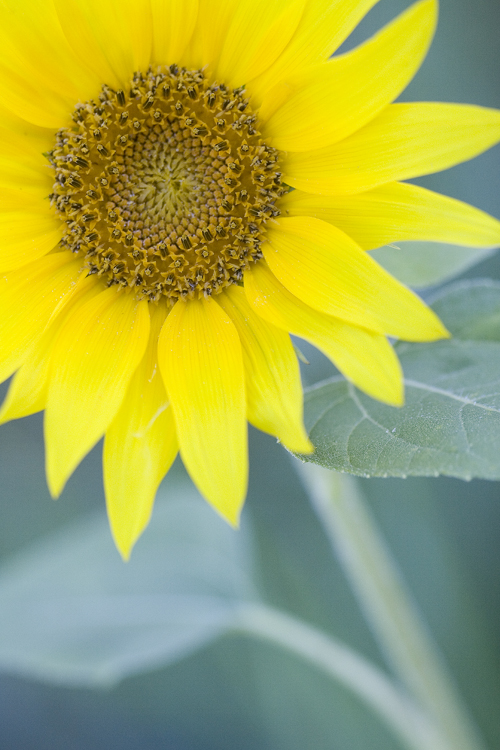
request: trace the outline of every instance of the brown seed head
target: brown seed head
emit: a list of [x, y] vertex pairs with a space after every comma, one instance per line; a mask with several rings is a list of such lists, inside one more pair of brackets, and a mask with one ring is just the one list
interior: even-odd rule
[[214, 295], [230, 284], [240, 282], [245, 267], [263, 257], [260, 249], [269, 217], [280, 215], [276, 203], [286, 190], [280, 180], [279, 153], [263, 141], [244, 92], [208, 82], [201, 71], [190, 71], [173, 66], [135, 74], [128, 91], [114, 91], [104, 85], [98, 101], [89, 101], [75, 109], [71, 126], [58, 132], [50, 160], [56, 174], [51, 200], [59, 217], [67, 224], [62, 244], [85, 257], [89, 272], [102, 277], [108, 285], [117, 284], [152, 302], [165, 296], [172, 305], [179, 298]]

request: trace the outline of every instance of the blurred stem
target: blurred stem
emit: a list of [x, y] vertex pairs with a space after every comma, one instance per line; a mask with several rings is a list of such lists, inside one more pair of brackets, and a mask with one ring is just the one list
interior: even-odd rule
[[318, 668], [353, 693], [376, 713], [401, 740], [408, 750], [456, 750], [439, 733], [432, 721], [399, 686], [395, 686], [383, 672], [349, 647], [310, 625], [286, 613], [259, 603], [249, 603], [240, 605], [235, 631], [274, 643]]
[[434, 720], [452, 750], [484, 750], [484, 746], [426, 625], [379, 530], [358, 488], [356, 480], [348, 475], [330, 471], [309, 462], [298, 466], [316, 512], [357, 598], [360, 606], [378, 642], [394, 672], [423, 709]]

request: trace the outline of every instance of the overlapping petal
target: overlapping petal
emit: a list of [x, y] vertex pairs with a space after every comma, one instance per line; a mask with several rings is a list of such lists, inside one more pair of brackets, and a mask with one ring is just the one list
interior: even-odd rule
[[280, 203], [284, 216], [311, 216], [333, 224], [351, 237], [362, 249], [369, 250], [400, 240], [427, 240], [476, 247], [492, 247], [500, 244], [500, 222], [486, 213], [463, 202], [450, 198], [415, 185], [395, 182], [379, 186], [369, 191], [347, 196], [323, 196], [295, 190], [284, 196]]
[[160, 336], [158, 354], [160, 367], [173, 410], [181, 455], [191, 478], [208, 501], [232, 524], [237, 524], [246, 491], [248, 469], [246, 411], [243, 362], [240, 342], [236, 328], [222, 308], [213, 299], [176, 302], [165, 323]]
[[308, 0], [297, 30], [287, 46], [273, 65], [250, 83], [248, 87], [255, 104], [260, 104], [266, 94], [283, 81], [290, 83], [307, 68], [327, 60], [343, 42], [360, 21], [379, 0]]
[[196, 25], [188, 47], [185, 52], [181, 62], [189, 68], [199, 69], [204, 68], [208, 70], [209, 74], [212, 74], [218, 59], [239, 0], [198, 0], [198, 12]]
[[285, 178], [288, 184], [305, 191], [327, 195], [342, 195], [364, 191], [384, 183], [437, 172], [477, 156], [500, 140], [500, 111], [476, 106], [433, 103], [404, 103], [387, 106], [375, 119], [355, 133], [334, 145], [306, 152], [288, 154], [283, 163]]
[[409, 341], [424, 341], [438, 339], [448, 335], [438, 318], [416, 295], [393, 278], [341, 231], [325, 222], [310, 217], [292, 217], [280, 219], [279, 228], [268, 231], [268, 242], [263, 249], [264, 255], [272, 271], [285, 287], [305, 303], [313, 308], [374, 331], [399, 337]]
[[384, 336], [350, 324], [331, 316], [320, 313], [302, 302], [285, 289], [265, 264], [258, 264], [245, 273], [245, 291], [249, 302], [258, 314], [274, 324], [308, 341], [322, 351], [348, 379], [371, 396], [392, 405], [401, 405], [403, 400], [402, 377], [401, 369], [395, 353]]
[[122, 403], [105, 436], [103, 460], [107, 510], [111, 528], [117, 546], [125, 560], [129, 557], [132, 547], [149, 521], [158, 485], [169, 469], [177, 453], [178, 448], [172, 410], [170, 406], [158, 365], [157, 351], [159, 334], [167, 313], [165, 304], [151, 309], [151, 327], [148, 346], [142, 360], [132, 378]]
[[34, 156], [39, 158], [41, 154], [50, 150], [53, 146], [54, 134], [52, 130], [35, 125], [19, 117], [5, 107], [0, 105], [0, 154], [7, 156], [14, 153], [17, 160], [23, 162], [31, 162]]
[[45, 408], [50, 364], [50, 356], [53, 343], [59, 327], [54, 323], [44, 331], [41, 337], [28, 351], [21, 367], [15, 374], [9, 385], [9, 389], [0, 410], [0, 424], [36, 413]]
[[89, 300], [83, 300], [71, 310], [54, 344], [45, 417], [46, 462], [48, 486], [54, 496], [59, 495], [67, 479], [82, 459], [102, 436], [114, 417], [124, 397], [128, 384], [144, 353], [149, 336], [149, 313], [146, 301], [138, 302], [133, 295], [120, 295], [112, 286]]
[[[343, 139], [362, 127], [403, 91], [420, 66], [428, 50], [437, 22], [437, 6], [435, 0], [423, 0], [414, 5], [370, 40], [351, 52], [334, 58], [328, 62], [310, 69], [294, 80], [289, 97], [265, 122], [263, 133], [275, 147], [287, 151], [306, 151], [323, 147]], [[261, 117], [272, 110], [274, 97], [271, 91], [259, 111]]]
[[303, 415], [302, 392], [298, 362], [288, 334], [262, 319], [248, 304], [243, 289], [233, 285], [217, 298], [218, 303], [230, 317], [238, 332], [242, 348], [244, 361], [248, 420], [256, 427], [279, 438], [286, 447], [293, 451], [304, 453], [310, 452], [312, 448], [304, 429], [302, 419]]
[[36, 213], [22, 212], [0, 213], [0, 272], [10, 271], [32, 262], [45, 255], [56, 246], [62, 237], [64, 226], [47, 209], [46, 213], [41, 211]]
[[95, 95], [99, 89], [99, 80], [86, 66], [79, 63], [64, 35], [52, 3], [35, 0], [6, 0], [0, 8], [0, 90], [2, 103], [11, 109], [20, 117], [40, 126], [57, 128], [66, 123], [76, 101]]
[[[53, 184], [53, 176], [50, 171], [48, 163], [41, 154], [34, 156], [26, 160], [19, 158], [16, 150], [10, 149], [8, 154], [0, 153], [0, 188], [8, 191], [16, 190], [31, 195], [36, 195], [42, 208], [48, 197]], [[5, 210], [3, 203], [1, 207]]]
[[88, 66], [96, 75], [101, 84], [106, 83], [114, 88], [128, 87], [134, 72], [147, 70], [151, 59], [152, 41], [152, 16], [150, 0], [79, 0], [53, 0], [65, 35], [83, 66]]
[[172, 0], [150, 0], [152, 17], [152, 63], [162, 65], [182, 62], [183, 56], [193, 34], [198, 16], [198, 0], [182, 0], [182, 2], [172, 2]]
[[267, 0], [239, 0], [228, 27], [215, 68], [216, 78], [232, 86], [240, 86], [253, 79], [271, 66], [285, 48], [296, 30], [304, 10], [307, 0], [275, 0], [271, 3]]
[[[52, 494], [57, 495], [80, 460], [105, 433], [104, 474], [109, 517], [116, 544], [125, 558], [148, 522], [157, 488], [179, 448], [192, 480], [221, 515], [236, 525], [247, 488], [247, 419], [298, 453], [312, 450], [303, 426], [300, 374], [289, 333], [302, 337], [323, 351], [349, 380], [373, 397], [397, 406], [403, 401], [401, 366], [385, 334], [412, 341], [431, 340], [449, 335], [434, 314], [412, 293], [379, 267], [365, 251], [396, 240], [423, 239], [486, 247], [500, 244], [500, 223], [479, 210], [400, 180], [443, 169], [476, 155], [500, 140], [500, 112], [483, 108], [429, 103], [391, 104], [414, 74], [426, 52], [435, 27], [437, 0], [420, 0], [374, 37], [351, 52], [327, 60], [378, 0], [48, 0], [3, 0], [0, 13], [0, 239], [0, 379], [16, 372], [0, 415], [2, 422], [46, 408], [47, 477]], [[118, 276], [110, 276], [108, 289], [90, 260], [90, 275], [80, 259], [57, 246], [64, 226], [53, 213], [54, 171], [43, 153], [52, 149], [56, 130], [67, 127], [75, 105], [98, 97], [102, 84], [127, 92], [133, 74], [169, 65], [203, 70], [209, 82], [246, 89], [250, 105], [239, 100], [234, 136], [245, 126], [251, 135], [255, 120], [264, 142], [278, 149], [283, 181], [297, 189], [255, 213], [240, 236], [243, 260], [252, 235], [258, 250], [257, 223], [267, 221], [262, 259], [246, 268], [243, 288], [233, 284], [220, 291], [217, 285], [241, 276], [231, 263], [214, 271], [213, 296], [191, 296], [192, 279], [172, 309], [163, 301], [150, 302], [164, 282], [138, 289], [117, 287]], [[238, 164], [224, 165], [225, 155], [213, 157], [221, 170], [219, 187], [239, 179]], [[72, 227], [77, 254], [88, 226]], [[150, 190], [163, 190], [171, 176], [162, 174]], [[251, 165], [265, 170], [264, 147]], [[191, 230], [191, 216], [174, 217]], [[65, 160], [56, 178], [65, 184]], [[152, 230], [144, 247], [157, 240]], [[249, 200], [238, 190], [235, 202]], [[80, 203], [72, 204], [72, 213], [84, 209]], [[146, 78], [155, 88], [154, 70]], [[224, 237], [224, 225], [214, 230]]]
[[49, 255], [33, 262], [29, 265], [0, 277], [0, 383], [10, 376], [21, 364], [32, 346], [41, 335], [49, 322], [63, 306], [75, 290], [81, 267], [81, 260], [74, 260], [70, 251]]
[[60, 313], [53, 318], [42, 334], [29, 348], [24, 358], [21, 366], [12, 379], [4, 402], [1, 407], [0, 418], [1, 423], [31, 415], [45, 408], [49, 381], [51, 358], [53, 345], [63, 324], [75, 305], [91, 299], [101, 291], [100, 287], [90, 276], [80, 277], [76, 288], [69, 300], [63, 307]]

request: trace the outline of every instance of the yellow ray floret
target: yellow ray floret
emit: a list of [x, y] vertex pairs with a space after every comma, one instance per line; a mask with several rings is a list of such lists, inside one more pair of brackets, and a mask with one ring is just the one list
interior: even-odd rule
[[424, 0], [413, 6], [373, 38], [354, 50], [308, 70], [294, 81], [287, 99], [271, 117], [265, 118], [265, 111], [272, 107], [273, 93], [263, 103], [260, 114], [265, 120], [264, 135], [269, 138], [274, 146], [285, 151], [306, 151], [323, 147], [341, 140], [359, 129], [399, 95], [417, 71], [428, 50], [436, 26], [437, 8], [434, 0]]
[[240, 341], [235, 327], [227, 315], [213, 299], [177, 303], [168, 316], [161, 332], [158, 349], [159, 363], [173, 411], [181, 455], [191, 478], [210, 503], [233, 524], [237, 524], [245, 496], [248, 470], [246, 412], [243, 363]]
[[[151, 0], [152, 26], [153, 39], [152, 44], [152, 62], [161, 65], [166, 60], [180, 60], [188, 45], [196, 26], [198, 11], [198, 0], [184, 0], [180, 2], [168, 2], [168, 0]], [[207, 33], [207, 37], [212, 36]]]
[[55, 221], [54, 217], [49, 211], [32, 213], [27, 210], [0, 214], [0, 272], [7, 272], [28, 264], [44, 256], [58, 244], [62, 237], [63, 229], [60, 222]]
[[78, 282], [68, 301], [64, 305], [58, 315], [54, 316], [41, 335], [32, 344], [24, 357], [22, 365], [13, 377], [5, 400], [0, 413], [0, 420], [4, 422], [32, 414], [45, 408], [46, 404], [49, 381], [51, 359], [53, 346], [64, 323], [75, 307], [97, 296], [101, 291], [90, 277], [80, 277]]
[[46, 466], [49, 489], [54, 496], [58, 496], [68, 478], [81, 460], [102, 436], [119, 408], [132, 375], [143, 355], [149, 335], [149, 314], [146, 301], [139, 302], [131, 296], [118, 295], [114, 288], [109, 288], [92, 298], [75, 305], [60, 331], [52, 352], [51, 373], [45, 416]]
[[288, 335], [257, 315], [247, 302], [243, 289], [234, 285], [218, 297], [218, 302], [231, 319], [237, 329], [242, 347], [245, 375], [248, 420], [256, 427], [278, 437], [283, 444], [292, 451], [307, 453], [313, 450], [303, 427], [302, 391], [298, 361]]
[[373, 120], [354, 134], [334, 145], [302, 153], [289, 153], [284, 162], [284, 170], [288, 184], [308, 192], [330, 195], [339, 195], [361, 192], [390, 181], [407, 179], [445, 169], [472, 158], [489, 148], [500, 140], [500, 111], [472, 106], [431, 103], [406, 103], [389, 105]]
[[[319, 0], [312, 2], [308, 0], [298, 29], [278, 59], [266, 71], [251, 81], [249, 88], [256, 102], [260, 104], [265, 95], [283, 81], [287, 83], [291, 82], [306, 69], [327, 60], [345, 40], [359, 22], [373, 6], [377, 4], [378, 0]], [[216, 4], [219, 0], [213, 0]]]
[[278, 326], [308, 341], [323, 352], [344, 375], [361, 389], [373, 397], [390, 404], [400, 406], [403, 402], [402, 371], [394, 351], [384, 336], [319, 312], [303, 303], [284, 288], [265, 265], [262, 264], [246, 272], [245, 280], [245, 291], [249, 302], [258, 313]]
[[58, 325], [52, 324], [44, 332], [39, 340], [28, 351], [22, 365], [12, 378], [7, 394], [0, 411], [0, 424], [37, 413], [45, 408], [50, 368], [50, 357], [54, 341], [59, 329]]
[[215, 77], [226, 82], [231, 86], [237, 87], [259, 75], [271, 66], [288, 44], [298, 25], [306, 3], [305, 0], [275, 0], [272, 4], [267, 0], [240, 0], [236, 6], [219, 54], [219, 58], [215, 68]]
[[308, 305], [318, 310], [380, 333], [392, 335], [411, 341], [433, 340], [448, 336], [447, 332], [435, 314], [413, 293], [392, 277], [346, 235], [334, 227], [317, 219], [306, 217], [292, 217], [278, 220], [279, 228], [268, 232], [268, 244], [263, 249], [266, 260], [273, 272], [286, 288]]
[[0, 277], [0, 381], [5, 380], [21, 365], [34, 342], [40, 337], [58, 307], [70, 297], [75, 288], [81, 264], [79, 260], [74, 261], [70, 253], [58, 253], [37, 260], [27, 266]]
[[100, 0], [54, 0], [58, 16], [73, 51], [82, 62], [82, 67], [90, 68], [100, 81], [116, 87], [126, 87], [133, 71], [147, 69], [150, 62], [153, 39], [152, 28], [152, 12], [149, 0], [108, 0], [104, 2]]
[[470, 159], [500, 140], [500, 112], [480, 107], [433, 103], [393, 103], [420, 67], [435, 30], [438, 0], [418, 0], [372, 38], [349, 52], [332, 57], [376, 0], [3, 0], [0, 13], [0, 381], [13, 376], [0, 416], [0, 423], [45, 409], [46, 468], [50, 492], [56, 497], [81, 459], [104, 436], [104, 479], [109, 520], [117, 547], [125, 559], [150, 519], [155, 493], [178, 452], [198, 489], [222, 516], [237, 526], [247, 487], [247, 420], [297, 453], [313, 451], [304, 426], [300, 372], [290, 333], [319, 348], [352, 383], [377, 400], [396, 406], [403, 404], [403, 373], [387, 335], [410, 341], [432, 341], [449, 335], [437, 317], [417, 296], [378, 266], [366, 250], [402, 240], [430, 240], [481, 247], [500, 246], [500, 222], [465, 203], [401, 182]]
[[158, 485], [168, 471], [178, 451], [173, 415], [159, 369], [157, 351], [159, 334], [167, 313], [163, 304], [152, 311], [150, 336], [147, 348], [142, 360], [131, 380], [121, 406], [106, 432], [103, 459], [107, 511], [115, 543], [125, 559], [129, 557], [132, 547], [149, 521]]
[[415, 185], [395, 182], [382, 185], [362, 193], [346, 196], [322, 196], [295, 190], [283, 197], [281, 203], [283, 216], [310, 216], [329, 222], [350, 236], [362, 249], [369, 250], [400, 240], [428, 240], [474, 247], [493, 247], [500, 244], [500, 221], [480, 210], [460, 201], [438, 194]]

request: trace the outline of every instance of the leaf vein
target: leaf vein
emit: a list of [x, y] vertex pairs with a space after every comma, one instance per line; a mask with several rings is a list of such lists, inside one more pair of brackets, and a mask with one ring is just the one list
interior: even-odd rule
[[407, 386], [444, 396], [461, 403], [465, 406], [469, 405], [495, 413], [500, 413], [500, 409], [484, 405], [468, 398], [451, 393], [443, 389], [438, 388], [434, 386], [409, 379], [405, 379], [405, 383]]

